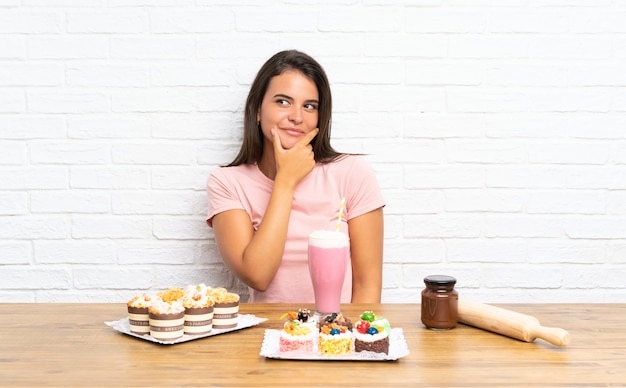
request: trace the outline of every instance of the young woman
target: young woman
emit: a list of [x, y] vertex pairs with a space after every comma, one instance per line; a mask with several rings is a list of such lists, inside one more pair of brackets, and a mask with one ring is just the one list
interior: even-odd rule
[[331, 109], [331, 93], [328, 80], [323, 69], [313, 58], [299, 51], [290, 50], [276, 53], [260, 69], [249, 91], [245, 109], [243, 142], [238, 155], [229, 165], [216, 169], [208, 179], [208, 223], [213, 229], [217, 245], [224, 262], [250, 289], [249, 302], [315, 302], [308, 267], [308, 235], [315, 230], [335, 230], [341, 198], [346, 200], [340, 230], [349, 236], [351, 257], [342, 292], [342, 302], [380, 303], [382, 282], [383, 230], [383, 208], [385, 204], [372, 169], [358, 156], [336, 152], [330, 145]]

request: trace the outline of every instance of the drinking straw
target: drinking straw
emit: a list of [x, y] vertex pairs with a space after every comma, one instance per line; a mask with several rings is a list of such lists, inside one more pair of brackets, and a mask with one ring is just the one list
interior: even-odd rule
[[340, 204], [338, 218], [337, 217], [336, 231], [339, 231], [344, 210], [345, 204], [345, 197], [342, 197], [341, 203]]

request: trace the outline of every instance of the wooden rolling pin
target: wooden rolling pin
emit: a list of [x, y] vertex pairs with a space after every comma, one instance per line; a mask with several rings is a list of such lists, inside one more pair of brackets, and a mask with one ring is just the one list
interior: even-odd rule
[[494, 306], [470, 301], [459, 298], [458, 303], [458, 321], [462, 323], [527, 342], [533, 342], [537, 337], [557, 346], [566, 346], [570, 341], [570, 336], [568, 332], [560, 328], [545, 327], [540, 324], [537, 318], [502, 308]]

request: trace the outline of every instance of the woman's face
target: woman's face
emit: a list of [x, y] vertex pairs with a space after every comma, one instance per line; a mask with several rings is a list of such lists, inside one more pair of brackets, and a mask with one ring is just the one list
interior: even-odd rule
[[291, 149], [300, 138], [317, 127], [318, 119], [319, 94], [315, 83], [300, 72], [293, 70], [289, 70], [271, 79], [257, 115], [257, 119], [260, 123], [265, 138], [272, 142], [271, 128], [275, 128], [280, 138], [282, 147], [286, 149]]

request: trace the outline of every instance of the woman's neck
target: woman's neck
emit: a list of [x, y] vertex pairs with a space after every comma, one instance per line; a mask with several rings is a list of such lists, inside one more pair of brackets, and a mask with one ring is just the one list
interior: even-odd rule
[[273, 150], [270, 143], [270, 146], [265, 146], [263, 152], [261, 159], [258, 164], [259, 169], [268, 179], [274, 180], [276, 176], [276, 164]]

